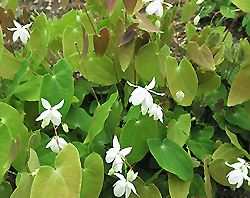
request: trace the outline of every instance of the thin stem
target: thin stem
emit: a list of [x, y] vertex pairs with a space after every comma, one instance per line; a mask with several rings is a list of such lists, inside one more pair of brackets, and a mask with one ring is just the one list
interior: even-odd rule
[[60, 152], [60, 150], [61, 150], [58, 139], [59, 137], [57, 131], [58, 125], [56, 128], [55, 125], [53, 125], [56, 138], [56, 142]]

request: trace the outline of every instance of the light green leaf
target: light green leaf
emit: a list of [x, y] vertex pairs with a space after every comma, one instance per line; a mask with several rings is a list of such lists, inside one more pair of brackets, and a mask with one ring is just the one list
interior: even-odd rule
[[30, 173], [21, 173], [20, 180], [17, 187], [13, 193], [10, 198], [22, 198], [20, 197], [26, 198], [30, 197], [30, 194], [33, 181], [34, 178], [33, 177]]
[[72, 144], [68, 144], [62, 151], [60, 151], [55, 161], [55, 169], [51, 167], [47, 166], [42, 166], [39, 170], [36, 176], [35, 176], [31, 191], [31, 195], [30, 198], [56, 198], [54, 197], [67, 198], [72, 197], [76, 198], [80, 198], [81, 183], [82, 179], [82, 174], [80, 161], [79, 154], [76, 148]]
[[180, 146], [182, 147], [186, 142], [188, 139], [190, 134], [191, 122], [191, 118], [190, 114], [184, 114], [179, 116], [178, 121], [174, 120], [171, 120], [168, 124], [167, 135], [168, 139], [169, 139], [176, 143]]
[[212, 52], [211, 51], [204, 43], [202, 46], [199, 46], [199, 44], [193, 41], [190, 41], [188, 44], [187, 53], [187, 57], [189, 57], [191, 59], [204, 70], [215, 70], [215, 63]]
[[128, 121], [123, 127], [121, 133], [120, 139], [121, 147], [123, 148], [128, 147], [132, 147], [132, 151], [131, 152], [127, 157], [128, 161], [132, 164], [133, 164], [139, 161], [145, 156], [149, 149], [147, 145], [147, 139], [157, 137], [158, 131], [158, 122], [147, 116], [141, 116], [138, 121], [133, 119]]
[[189, 192], [190, 184], [191, 184], [191, 180], [187, 181], [183, 181], [179, 179], [176, 175], [170, 173], [169, 175], [168, 173], [168, 180], [169, 190], [171, 198], [186, 198], [188, 196]]
[[164, 82], [162, 73], [161, 73], [159, 60], [160, 60], [158, 49], [156, 44], [152, 43], [151, 43], [144, 45], [139, 51], [136, 57], [135, 62], [136, 67], [136, 71], [140, 76], [146, 80], [151, 81], [154, 76], [156, 79], [156, 83], [161, 86], [163, 86]]
[[166, 138], [163, 142], [158, 139], [149, 139], [148, 142], [149, 148], [154, 157], [160, 166], [167, 171], [176, 175], [181, 179], [185, 181], [190, 180], [193, 176], [193, 167], [192, 162], [190, 157], [179, 145], [172, 141]]
[[96, 153], [91, 153], [85, 160], [84, 164], [84, 168], [82, 172], [82, 178], [81, 193], [81, 197], [90, 197], [88, 198], [95, 197], [99, 197], [100, 194], [102, 189], [104, 178], [104, 165], [101, 156]]
[[27, 162], [29, 169], [30, 172], [34, 172], [35, 171], [39, 168], [40, 168], [40, 165], [38, 157], [36, 153], [33, 149], [30, 149], [30, 156], [28, 162]]
[[74, 93], [74, 82], [73, 80], [71, 66], [63, 59], [53, 66], [53, 75], [47, 74], [44, 76], [42, 85], [41, 90], [40, 97], [45, 99], [49, 101], [52, 106], [56, 105], [57, 104], [63, 99], [64, 99], [64, 103], [63, 107], [59, 110], [62, 114], [64, 116], [66, 115], [71, 105], [72, 100]]
[[85, 78], [94, 83], [102, 85], [110, 85], [115, 84], [119, 82], [121, 78], [121, 69], [116, 66], [118, 65], [114, 63], [110, 58], [105, 55], [104, 55], [100, 57], [95, 55], [95, 53], [91, 53], [83, 58], [82, 65], [77, 68]]
[[185, 2], [185, 3], [182, 9], [181, 17], [181, 21], [184, 22], [188, 21], [191, 17], [193, 17], [198, 8], [197, 4], [196, 6], [196, 1], [198, 0], [188, 0], [186, 1]]
[[[192, 102], [196, 94], [198, 86], [198, 81], [196, 73], [193, 67], [190, 62], [186, 59], [182, 60], [179, 66], [175, 58], [169, 56], [166, 61], [167, 63], [166, 71], [168, 84], [170, 89], [171, 94], [175, 101], [177, 101], [180, 105], [187, 106], [191, 105]], [[176, 94], [178, 91], [182, 91], [184, 93], [184, 97], [182, 101], [178, 101]]]
[[97, 134], [100, 133], [104, 126], [105, 121], [108, 117], [112, 106], [117, 99], [118, 95], [117, 91], [116, 93], [112, 94], [108, 100], [103, 104], [98, 106], [95, 111], [95, 113], [90, 124], [87, 136], [85, 140], [84, 139], [84, 144], [85, 144], [90, 142], [91, 143]]
[[6, 181], [5, 181], [1, 183], [0, 186], [0, 194], [2, 198], [9, 198], [12, 192], [12, 187], [10, 183]]
[[0, 77], [8, 79], [12, 79], [14, 75], [18, 70], [21, 64], [20, 60], [17, 58], [13, 56], [13, 54], [6, 49], [4, 48], [1, 59], [0, 60]]
[[[158, 188], [152, 183], [148, 185], [145, 185], [145, 184], [142, 179], [138, 177], [133, 183], [135, 186], [137, 192], [139, 196], [139, 197], [144, 198], [162, 198], [161, 194]], [[138, 196], [136, 196], [132, 191], [130, 197], [131, 198], [138, 198]]]
[[[4, 146], [3, 142], [7, 141], [6, 142], [5, 151], [8, 152], [10, 158], [9, 159], [8, 164], [9, 164], [14, 160], [13, 166], [19, 171], [22, 171], [24, 168], [26, 160], [28, 141], [28, 134], [27, 129], [23, 123], [23, 118], [16, 109], [15, 109], [11, 106], [7, 104], [3, 103], [0, 102], [0, 125], [6, 129], [1, 130], [1, 131], [6, 138], [7, 139], [3, 138], [4, 139], [0, 138], [1, 143], [0, 145]], [[9, 146], [8, 146], [10, 139], [10, 137], [14, 139], [10, 151], [6, 150]], [[12, 135], [7, 135], [7, 133], [9, 133]], [[8, 153], [3, 153], [4, 155]]]
[[236, 5], [236, 6], [242, 10], [247, 13], [250, 13], [250, 9], [249, 4], [250, 6], [250, 0], [231, 0], [232, 3]]
[[45, 14], [43, 13], [41, 13], [36, 19], [33, 24], [30, 38], [27, 44], [27, 47], [33, 52], [31, 58], [30, 57], [30, 62], [32, 66], [33, 67], [37, 66], [42, 62], [44, 58], [47, 53], [47, 49], [49, 41], [49, 37], [50, 38], [48, 29], [47, 24], [47, 19]]
[[231, 87], [228, 98], [227, 105], [228, 106], [234, 106], [241, 103], [245, 102], [250, 99], [249, 85], [250, 83], [250, 65], [246, 65], [248, 66], [243, 67], [237, 75], [234, 80]]

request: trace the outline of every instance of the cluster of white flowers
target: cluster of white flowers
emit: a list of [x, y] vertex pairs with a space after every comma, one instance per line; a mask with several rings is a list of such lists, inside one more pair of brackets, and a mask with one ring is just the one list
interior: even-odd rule
[[145, 4], [149, 3], [146, 8], [146, 12], [150, 15], [151, 15], [155, 14], [156, 16], [161, 17], [163, 16], [163, 5], [166, 5], [167, 7], [167, 9], [169, 9], [173, 7], [173, 5], [169, 3], [165, 2], [163, 1], [165, 0], [142, 0], [144, 4]]
[[[41, 113], [36, 119], [36, 121], [38, 121], [42, 120], [41, 128], [45, 128], [51, 121], [56, 131], [56, 127], [57, 127], [61, 124], [61, 120], [62, 116], [58, 109], [62, 108], [63, 104], [64, 104], [64, 100], [52, 107], [51, 105], [46, 99], [42, 98], [41, 99], [42, 105], [46, 110]], [[57, 153], [62, 149], [68, 144], [64, 139], [60, 137], [56, 134], [46, 146], [46, 148], [50, 148], [53, 152]], [[65, 132], [68, 132], [68, 127], [66, 123], [64, 123], [63, 122], [62, 127]]]
[[131, 169], [127, 172], [126, 179], [125, 178], [122, 174], [122, 168], [124, 163], [126, 167], [126, 159], [125, 157], [131, 152], [132, 148], [133, 147], [129, 147], [122, 149], [120, 148], [120, 144], [118, 140], [117, 136], [114, 136], [113, 141], [113, 147], [109, 149], [106, 153], [106, 155], [105, 159], [107, 163], [112, 163], [113, 161], [112, 167], [109, 171], [109, 175], [114, 175], [120, 179], [113, 185], [114, 189], [114, 194], [116, 197], [120, 197], [124, 195], [125, 193], [125, 198], [128, 198], [131, 193], [131, 189], [138, 197], [138, 195], [134, 186], [132, 182], [133, 181], [137, 178], [138, 173], [133, 173], [135, 172]]
[[234, 169], [228, 173], [226, 177], [228, 178], [228, 182], [233, 185], [237, 184], [236, 187], [236, 188], [240, 188], [242, 185], [244, 181], [244, 180], [248, 181], [249, 186], [250, 184], [250, 179], [248, 175], [248, 169], [250, 169], [250, 166], [244, 159], [238, 158], [237, 159], [239, 162], [232, 164], [228, 164], [230, 163], [225, 162], [226, 165]]
[[155, 76], [150, 83], [144, 88], [133, 84], [129, 82], [127, 82], [129, 86], [135, 87], [136, 89], [131, 93], [131, 97], [129, 98], [129, 102], [131, 102], [134, 106], [141, 105], [141, 111], [143, 115], [146, 115], [146, 113], [149, 113], [149, 116], [153, 116], [154, 120], [158, 120], [159, 119], [162, 123], [163, 121], [163, 115], [162, 108], [158, 105], [153, 103], [153, 99], [151, 93], [153, 93], [157, 95], [162, 96], [165, 94], [163, 93], [159, 93], [155, 92], [152, 90], [155, 86]]
[[13, 36], [13, 41], [16, 42], [20, 37], [21, 42], [25, 45], [30, 37], [30, 35], [27, 29], [33, 24], [31, 23], [27, 24], [23, 26], [16, 21], [14, 19], [13, 22], [15, 26], [15, 28], [8, 28], [9, 31], [14, 31]]

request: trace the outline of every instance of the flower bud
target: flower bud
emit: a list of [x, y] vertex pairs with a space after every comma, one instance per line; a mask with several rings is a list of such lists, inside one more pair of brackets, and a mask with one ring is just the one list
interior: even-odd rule
[[194, 25], [197, 25], [198, 24], [200, 19], [200, 15], [198, 14], [194, 19]]
[[159, 30], [161, 26], [161, 21], [160, 20], [156, 20], [155, 23], [155, 25]]

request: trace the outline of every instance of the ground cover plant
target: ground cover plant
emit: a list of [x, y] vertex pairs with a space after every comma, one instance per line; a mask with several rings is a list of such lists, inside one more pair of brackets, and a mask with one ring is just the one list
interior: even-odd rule
[[250, 168], [249, 142], [250, 138], [250, 46], [249, 42], [250, 28], [250, 0], [188, 0], [184, 1], [150, 0], [57, 0], [35, 1], [1, 0], [0, 6], [0, 198], [92, 198], [131, 197], [152, 198], [171, 197], [175, 198], [196, 197], [249, 197], [250, 179], [248, 172]]

